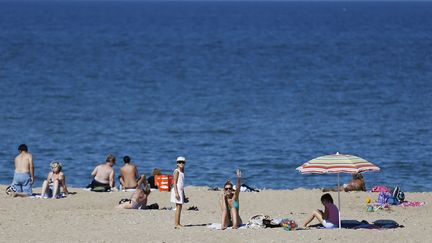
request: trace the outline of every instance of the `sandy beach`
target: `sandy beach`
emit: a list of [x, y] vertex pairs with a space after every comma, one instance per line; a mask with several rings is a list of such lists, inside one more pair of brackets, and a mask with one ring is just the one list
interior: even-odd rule
[[[364, 199], [368, 196], [375, 200], [378, 193], [363, 192], [341, 193], [341, 220], [352, 220], [372, 222], [376, 220], [393, 220], [404, 227], [393, 229], [333, 229], [329, 230], [313, 228], [309, 230], [293, 231], [286, 231], [282, 228], [250, 229], [228, 230], [223, 231], [207, 228], [208, 224], [220, 222], [220, 210], [217, 202], [221, 191], [209, 191], [207, 187], [187, 187], [186, 192], [190, 199], [189, 203], [184, 205], [184, 209], [194, 206], [198, 207], [199, 211], [182, 210], [182, 223], [188, 226], [178, 230], [174, 229], [174, 211], [166, 210], [118, 210], [114, 209], [120, 199], [130, 197], [130, 192], [96, 193], [73, 187], [69, 191], [77, 193], [62, 199], [12, 198], [4, 193], [6, 186], [2, 184], [0, 198], [0, 242], [167, 242], [292, 242], [296, 241], [311, 242], [425, 242], [432, 237], [431, 226], [432, 222], [431, 211], [432, 193], [406, 193], [407, 200], [427, 202], [425, 206], [404, 208], [399, 206], [392, 206], [390, 210], [380, 210], [376, 212], [367, 212]], [[258, 193], [252, 192], [242, 192], [240, 196], [240, 215], [246, 223], [251, 216], [258, 214], [265, 214], [275, 218], [290, 218], [301, 224], [313, 209], [322, 208], [319, 199], [322, 194], [320, 190], [298, 189], [294, 190], [264, 190]], [[149, 198], [149, 204], [156, 203], [161, 207], [172, 207], [169, 201], [169, 192], [152, 191]], [[337, 193], [332, 193], [333, 198], [337, 201]], [[35, 188], [34, 193], [40, 192], [40, 188]]]

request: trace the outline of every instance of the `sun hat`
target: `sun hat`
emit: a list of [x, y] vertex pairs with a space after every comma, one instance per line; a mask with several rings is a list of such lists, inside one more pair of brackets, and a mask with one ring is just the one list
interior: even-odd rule
[[176, 162], [177, 162], [181, 161], [186, 162], [186, 161], [185, 157], [179, 156], [181, 157], [177, 157]]

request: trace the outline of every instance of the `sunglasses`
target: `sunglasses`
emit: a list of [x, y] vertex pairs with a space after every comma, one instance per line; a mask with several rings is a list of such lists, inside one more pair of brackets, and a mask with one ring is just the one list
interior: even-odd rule
[[224, 188], [224, 190], [228, 191], [232, 191], [234, 189], [230, 187], [228, 188]]
[[177, 161], [178, 164], [185, 164], [187, 162], [183, 161]]

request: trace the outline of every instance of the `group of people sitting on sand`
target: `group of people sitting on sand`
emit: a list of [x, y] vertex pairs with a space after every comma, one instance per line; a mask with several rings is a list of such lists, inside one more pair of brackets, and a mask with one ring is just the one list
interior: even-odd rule
[[[136, 166], [132, 164], [129, 155], [123, 158], [124, 165], [120, 169], [120, 175], [118, 178], [120, 182], [120, 188], [124, 191], [132, 189], [133, 193], [129, 200], [125, 200], [119, 204], [116, 208], [123, 209], [135, 209], [146, 208], [148, 197], [151, 191], [150, 186], [155, 187], [154, 182], [154, 176], [162, 173], [157, 169], [153, 170], [152, 176], [147, 181], [144, 174], [139, 174]], [[32, 186], [34, 182], [34, 166], [32, 154], [28, 152], [28, 148], [25, 144], [21, 144], [18, 148], [19, 153], [15, 159], [15, 170], [12, 185], [6, 188], [6, 193], [14, 197], [25, 197], [33, 195]], [[242, 223], [239, 211], [240, 205], [241, 171], [237, 168], [236, 175], [236, 183], [235, 188], [231, 180], [226, 180], [219, 202], [221, 210], [221, 230], [228, 228], [226, 227], [238, 228]], [[183, 226], [180, 222], [181, 213], [183, 204], [189, 202], [184, 190], [185, 180], [185, 168], [186, 160], [183, 156], [176, 159], [176, 168], [173, 173], [173, 182], [171, 193], [170, 201], [176, 205], [175, 220], [175, 228], [179, 228]], [[58, 198], [69, 194], [66, 184], [66, 177], [62, 170], [62, 164], [58, 161], [54, 161], [49, 164], [51, 169], [42, 185], [41, 197], [46, 198]], [[95, 167], [91, 174], [93, 179], [87, 188], [96, 191], [115, 191], [115, 173], [113, 167], [115, 163], [116, 159], [113, 155], [109, 154], [106, 159], [105, 163]], [[317, 210], [313, 212], [303, 225], [303, 227], [307, 227], [316, 218], [324, 227], [329, 228], [337, 227], [339, 223], [339, 216], [338, 209], [334, 204], [330, 193], [326, 193], [320, 198], [325, 210]], [[354, 173], [351, 182], [338, 188], [327, 188], [323, 189], [324, 192], [333, 191], [364, 191], [366, 190], [363, 176], [359, 173]]]

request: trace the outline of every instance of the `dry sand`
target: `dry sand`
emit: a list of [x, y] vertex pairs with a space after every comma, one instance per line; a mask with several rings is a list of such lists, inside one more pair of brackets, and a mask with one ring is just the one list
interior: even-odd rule
[[[366, 212], [365, 196], [377, 199], [377, 194], [367, 192], [341, 193], [341, 215], [343, 220], [366, 220], [370, 222], [381, 219], [393, 220], [406, 227], [402, 228], [381, 230], [359, 229], [348, 229], [334, 230], [316, 229], [297, 231], [286, 231], [281, 228], [226, 230], [214, 230], [202, 225], [220, 222], [220, 210], [218, 205], [219, 191], [210, 191], [205, 187], [186, 187], [186, 193], [191, 202], [185, 205], [185, 209], [193, 205], [198, 207], [199, 211], [182, 211], [182, 223], [190, 226], [178, 230], [174, 229], [174, 211], [164, 210], [118, 210], [114, 209], [120, 199], [130, 197], [130, 192], [97, 193], [75, 188], [69, 190], [77, 193], [62, 199], [12, 198], [4, 193], [6, 186], [2, 185], [0, 191], [0, 242], [169, 242], [332, 242], [429, 242], [432, 237], [432, 215], [431, 211], [432, 193], [405, 193], [408, 201], [426, 201], [426, 206], [407, 208], [393, 206], [390, 211]], [[289, 217], [302, 224], [313, 209], [322, 208], [319, 201], [322, 192], [318, 190], [295, 189], [297, 190], [265, 190], [258, 193], [244, 192], [240, 193], [240, 214], [245, 222], [255, 214], [266, 214], [272, 217]], [[149, 203], [158, 203], [161, 208], [174, 206], [169, 202], [169, 193], [155, 191], [150, 194]], [[337, 201], [337, 193], [332, 193], [333, 198]], [[40, 188], [35, 188], [34, 193], [40, 192]]]

